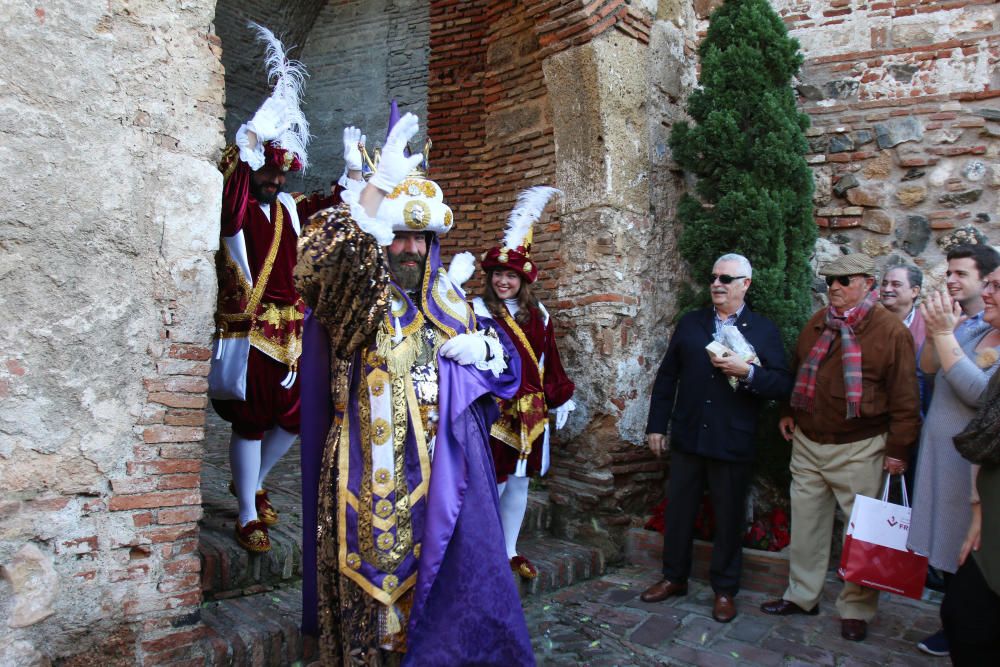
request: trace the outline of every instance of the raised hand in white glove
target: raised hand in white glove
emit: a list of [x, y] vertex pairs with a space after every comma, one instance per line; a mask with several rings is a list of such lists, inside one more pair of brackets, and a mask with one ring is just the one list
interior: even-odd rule
[[372, 177], [369, 182], [383, 192], [389, 193], [417, 167], [423, 159], [423, 155], [418, 153], [407, 158], [404, 154], [407, 142], [419, 131], [419, 122], [416, 116], [411, 113], [407, 113], [397, 122], [390, 132], [382, 152], [377, 172]]
[[366, 136], [362, 134], [360, 129], [353, 126], [346, 126], [343, 131], [345, 171], [361, 171], [363, 166], [362, 161], [362, 155], [358, 144], [365, 145], [366, 140]]
[[272, 96], [267, 99], [256, 113], [247, 126], [257, 137], [261, 141], [269, 141], [278, 137], [287, 127], [288, 123], [284, 116], [284, 105]]
[[443, 344], [440, 349], [440, 355], [453, 360], [462, 365], [467, 365], [485, 361], [487, 356], [487, 345], [482, 336], [474, 334], [459, 334]]
[[571, 399], [554, 410], [556, 422], [555, 425], [556, 431], [564, 427], [568, 419], [569, 413], [575, 410], [576, 407], [574, 401]]

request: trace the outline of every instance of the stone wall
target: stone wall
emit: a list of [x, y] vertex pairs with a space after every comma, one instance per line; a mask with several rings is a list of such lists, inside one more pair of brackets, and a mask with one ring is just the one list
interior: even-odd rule
[[12, 194], [0, 222], [0, 290], [8, 315], [0, 332], [0, 586], [0, 665], [34, 666], [74, 654], [68, 665], [142, 664], [163, 661], [195, 632], [201, 595], [196, 548], [197, 521], [201, 513], [198, 485], [207, 364], [215, 287], [213, 253], [217, 246], [221, 178], [214, 165], [221, 149], [223, 88], [218, 41], [210, 31], [214, 2], [191, 0], [182, 7], [151, 0], [87, 3], [53, 0], [44, 4], [3, 3], [0, 18], [4, 27], [3, 84], [0, 96], [0, 157]]
[[[343, 169], [342, 129], [346, 125], [354, 125], [366, 132], [369, 150], [385, 142], [390, 99], [396, 99], [402, 112], [412, 111], [424, 122], [426, 118], [427, 79], [427, 61], [429, 46], [429, 3], [415, 0], [352, 0], [328, 3], [318, 16], [302, 52], [302, 58], [309, 68], [310, 75], [306, 89], [305, 108], [314, 138], [310, 146], [311, 166], [303, 181], [306, 191], [327, 189], [330, 181], [340, 177]], [[424, 126], [411, 145], [416, 151], [423, 147]]]
[[799, 38], [806, 59], [798, 88], [802, 107], [811, 117], [809, 157], [816, 178], [816, 220], [821, 232], [820, 254], [849, 250], [869, 252], [883, 265], [900, 262], [913, 263], [927, 270], [932, 287], [943, 279], [945, 246], [964, 237], [1000, 243], [1000, 88], [1000, 8], [996, 2], [908, 0], [869, 2], [802, 0], [773, 2], [794, 37]]

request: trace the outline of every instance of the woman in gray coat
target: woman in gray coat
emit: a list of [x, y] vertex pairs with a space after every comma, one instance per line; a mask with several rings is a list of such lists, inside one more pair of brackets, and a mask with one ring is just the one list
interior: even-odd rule
[[[958, 569], [960, 550], [970, 523], [971, 465], [956, 452], [952, 440], [974, 415], [990, 378], [997, 368], [1000, 357], [1000, 309], [993, 304], [986, 308], [981, 321], [971, 322], [955, 331], [962, 310], [941, 292], [930, 296], [921, 307], [927, 326], [927, 345], [933, 346], [933, 366], [921, 363], [926, 373], [937, 369], [932, 400], [923, 426], [915, 482], [919, 492], [914, 499], [908, 543], [910, 549], [928, 556], [930, 565], [946, 573], [946, 579]], [[928, 361], [929, 354], [924, 354], [922, 362]]]

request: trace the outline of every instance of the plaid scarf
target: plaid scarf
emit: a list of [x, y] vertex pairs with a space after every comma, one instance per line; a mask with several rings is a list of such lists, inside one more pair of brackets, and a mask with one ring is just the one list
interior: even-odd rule
[[838, 330], [840, 332], [842, 345], [842, 361], [847, 403], [846, 419], [859, 418], [862, 393], [862, 356], [861, 347], [854, 334], [853, 327], [864, 318], [878, 301], [878, 290], [872, 290], [864, 300], [845, 318], [835, 317], [831, 308], [827, 309], [824, 330], [799, 368], [791, 399], [791, 406], [796, 409], [811, 410], [814, 402], [819, 365], [828, 353]]

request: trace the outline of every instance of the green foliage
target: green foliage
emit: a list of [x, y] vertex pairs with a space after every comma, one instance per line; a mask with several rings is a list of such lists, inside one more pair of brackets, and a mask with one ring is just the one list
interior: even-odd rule
[[699, 49], [701, 63], [700, 88], [689, 97], [688, 112], [694, 123], [680, 122], [673, 129], [669, 142], [675, 159], [686, 171], [697, 175], [696, 196], [685, 195], [678, 207], [678, 217], [683, 226], [679, 243], [680, 251], [701, 283], [696, 293], [682, 304], [687, 308], [707, 305], [709, 298], [704, 279], [710, 272], [715, 258], [729, 251], [746, 255], [753, 265], [753, 284], [747, 297], [755, 309], [776, 322], [789, 349], [811, 311], [810, 294], [812, 277], [809, 262], [816, 236], [812, 205], [813, 178], [804, 157], [808, 147], [803, 132], [808, 126], [808, 116], [797, 111], [791, 81], [803, 62], [796, 40], [788, 37], [785, 26], [766, 0], [727, 0], [711, 17], [708, 32]]
[[[809, 125], [808, 117], [797, 110], [791, 81], [803, 62], [796, 40], [788, 37], [785, 26], [766, 0], [727, 0], [711, 17], [708, 32], [699, 49], [701, 63], [700, 88], [689, 97], [688, 112], [694, 123], [681, 122], [674, 127], [669, 141], [676, 162], [698, 177], [694, 196], [685, 194], [678, 208], [678, 217], [683, 226], [679, 241], [680, 254], [688, 262], [698, 282], [696, 290], [687, 290], [682, 296], [682, 308], [703, 307], [710, 302], [706, 280], [717, 257], [730, 251], [745, 255], [753, 265], [753, 282], [747, 298], [754, 309], [773, 320], [779, 327], [786, 349], [791, 349], [811, 311], [812, 272], [809, 263], [816, 237], [812, 203], [813, 179], [804, 157], [808, 147], [803, 132]], [[757, 472], [779, 487], [787, 488], [789, 447], [778, 437], [776, 408], [772, 406], [762, 414]]]

